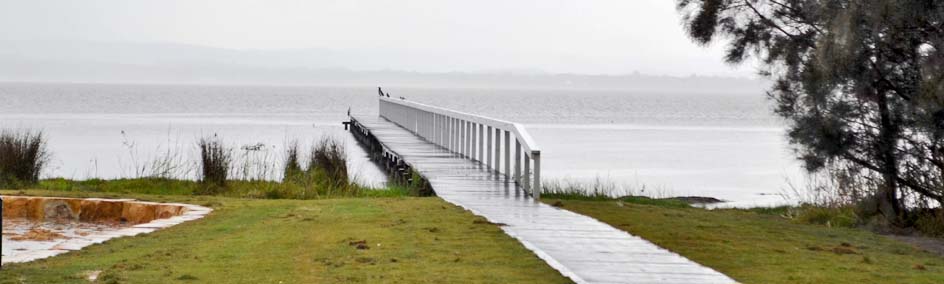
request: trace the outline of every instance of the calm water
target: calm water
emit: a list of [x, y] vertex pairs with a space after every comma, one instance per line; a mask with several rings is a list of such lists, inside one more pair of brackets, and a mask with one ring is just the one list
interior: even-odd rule
[[[785, 142], [780, 122], [769, 114], [768, 103], [762, 94], [714, 94], [642, 93], [611, 91], [580, 91], [389, 88], [392, 95], [441, 106], [524, 123], [543, 150], [544, 175], [549, 179], [592, 182], [598, 180], [653, 194], [710, 196], [745, 204], [767, 204], [783, 200], [777, 194], [785, 190], [788, 181], [796, 183], [802, 175]], [[161, 86], [133, 85], [34, 84], [0, 84], [0, 127], [42, 129], [49, 137], [53, 160], [46, 176], [60, 176], [78, 179], [132, 177], [150, 161], [169, 152], [187, 161], [195, 154], [195, 142], [199, 137], [216, 134], [234, 146], [264, 144], [263, 151], [238, 151], [254, 159], [279, 160], [288, 141], [297, 140], [306, 147], [326, 135], [346, 139], [354, 170], [361, 183], [382, 184], [382, 173], [366, 160], [363, 152], [340, 126], [349, 107], [354, 113], [377, 114], [376, 87]], [[247, 172], [278, 172], [271, 169], [254, 169]], [[180, 175], [192, 175], [192, 171], [179, 169]]]

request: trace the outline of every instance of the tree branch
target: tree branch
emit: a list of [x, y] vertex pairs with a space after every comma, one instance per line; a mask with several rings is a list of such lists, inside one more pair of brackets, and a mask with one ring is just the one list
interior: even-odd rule
[[[800, 23], [808, 25], [817, 32], [821, 34], [826, 33], [817, 25], [804, 18], [797, 18], [791, 15], [787, 15], [792, 19]], [[794, 7], [788, 5], [774, 0], [767, 0], [770, 2], [789, 10], [796, 15], [802, 15], [803, 12]]]
[[[895, 179], [900, 183], [908, 187], [917, 192], [934, 199], [939, 200], [944, 200], [944, 196], [934, 193], [927, 189], [917, 184], [912, 181], [896, 176]], [[863, 167], [873, 171], [881, 173], [880, 168], [864, 160], [847, 153], [843, 155], [843, 157]]]
[[796, 36], [788, 32], [768, 18], [768, 17], [764, 15], [758, 10], [747, 0], [743, 1], [744, 5], [748, 7], [754, 12], [756, 16], [763, 20], [765, 24], [778, 30], [785, 35], [793, 40], [796, 40]]

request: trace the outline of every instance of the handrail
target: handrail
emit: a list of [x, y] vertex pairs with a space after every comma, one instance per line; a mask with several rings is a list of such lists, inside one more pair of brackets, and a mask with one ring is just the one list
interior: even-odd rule
[[[520, 124], [498, 119], [448, 109], [402, 99], [380, 97], [379, 102], [380, 116], [408, 130], [432, 143], [440, 146], [469, 160], [475, 161], [506, 176], [506, 181], [511, 180], [519, 184], [535, 198], [539, 198], [541, 189], [540, 168], [540, 149], [525, 128]], [[515, 154], [514, 161], [510, 158], [513, 149]], [[511, 141], [516, 142], [512, 149]], [[494, 135], [494, 151], [493, 148], [493, 133]], [[503, 132], [505, 139], [501, 140]], [[504, 162], [503, 172], [501, 162]], [[524, 155], [520, 155], [523, 149]]]

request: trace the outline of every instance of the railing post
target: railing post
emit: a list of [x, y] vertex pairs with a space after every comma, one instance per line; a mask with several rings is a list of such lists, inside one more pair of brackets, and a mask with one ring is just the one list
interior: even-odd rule
[[444, 147], [445, 149], [447, 146], [447, 142], [446, 129], [448, 129], [446, 124], [446, 120], [444, 116], [440, 115], [438, 115], [439, 126], [438, 129], [439, 134], [440, 146]]
[[451, 128], [449, 132], [449, 149], [453, 151], [454, 152], [459, 149], [459, 147], [455, 145], [458, 144], [460, 140], [455, 138], [457, 137], [459, 133], [458, 129], [455, 128], [459, 126], [459, 119], [455, 118], [450, 118], [449, 121], [449, 127]]
[[412, 110], [411, 112], [413, 113], [416, 118], [417, 130], [417, 136], [421, 137], [422, 139], [424, 135], [423, 130], [423, 112], [419, 110]]
[[429, 112], [427, 111], [423, 111], [423, 138], [427, 138], [425, 139], [428, 140], [432, 141], [434, 139], [429, 139]]
[[464, 124], [465, 127], [464, 132], [465, 137], [464, 140], [465, 144], [463, 150], [466, 157], [467, 158], [471, 158], [470, 154], [471, 154], [469, 150], [470, 148], [471, 137], [470, 136], [471, 132], [470, 130], [471, 126], [471, 122], [469, 121], [465, 121]]
[[454, 130], [454, 138], [453, 136], [454, 142], [454, 146], [453, 151], [457, 153], [459, 153], [461, 143], [460, 138], [460, 121], [457, 117], [453, 122]]
[[494, 152], [495, 160], [495, 166], [494, 168], [495, 172], [500, 173], [500, 153], [501, 133], [501, 129], [496, 128], [495, 131], [495, 154]]
[[527, 192], [531, 193], [530, 188], [531, 188], [530, 177], [530, 155], [526, 154], [524, 156], [524, 169], [522, 179], [523, 177], [523, 181], [522, 183], [524, 188]]
[[541, 183], [541, 159], [540, 152], [536, 151], [532, 152], [534, 163], [534, 183], [532, 193], [532, 197], [538, 201], [543, 190], [543, 186]]
[[476, 136], [477, 132], [478, 124], [473, 122], [472, 124], [471, 133], [470, 138], [471, 136], [471, 153], [470, 158], [472, 161], [476, 161], [477, 159], [476, 146], [477, 138]]
[[459, 153], [461, 157], [466, 155], [465, 151], [466, 137], [466, 122], [463, 120], [459, 120], [459, 143], [460, 141], [458, 153]]
[[491, 156], [492, 150], [492, 128], [490, 125], [487, 129], [487, 152], [483, 153], [486, 157], [486, 169], [488, 169], [492, 168], [492, 154]]
[[475, 122], [470, 122], [470, 160], [475, 161], [476, 161], [476, 130], [478, 126], [479, 125]]
[[431, 140], [434, 144], [439, 145], [439, 140], [438, 133], [439, 135], [438, 128], [438, 114], [434, 113], [431, 113], [431, 134], [432, 138]]
[[447, 116], [446, 119], [446, 149], [448, 149], [452, 152], [452, 118]]
[[485, 154], [483, 150], [484, 148], [484, 142], [483, 144], [484, 138], [484, 131], [485, 125], [483, 124], [482, 123], [478, 129], [478, 149], [479, 163], [483, 162], [485, 158]]
[[510, 156], [511, 151], [510, 142], [511, 138], [510, 133], [508, 130], [504, 131], [505, 135], [504, 146], [504, 167], [506, 178], [506, 182], [508, 182], [512, 175], [510, 164], [511, 161]]
[[516, 184], [520, 184], [521, 168], [521, 145], [519, 140], [515, 139], [514, 172], [513, 179]]
[[465, 150], [467, 146], [467, 121], [463, 120], [460, 120], [460, 147], [459, 152], [463, 157], [467, 157], [467, 153]]

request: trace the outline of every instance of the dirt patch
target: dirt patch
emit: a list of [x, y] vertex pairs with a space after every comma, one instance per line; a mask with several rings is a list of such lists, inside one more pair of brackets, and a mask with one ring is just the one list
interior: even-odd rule
[[665, 198], [665, 200], [674, 200], [679, 201], [690, 204], [707, 204], [722, 203], [726, 201], [711, 197], [691, 196], [682, 196], [684, 197], [679, 197]]
[[15, 236], [10, 238], [10, 240], [17, 241], [49, 241], [57, 239], [62, 239], [66, 237], [56, 232], [40, 228], [32, 228], [24, 234]]
[[352, 246], [359, 250], [365, 250], [370, 249], [369, 244], [368, 246], [366, 240], [359, 240], [357, 241], [353, 241], [349, 242], [349, 246]]

